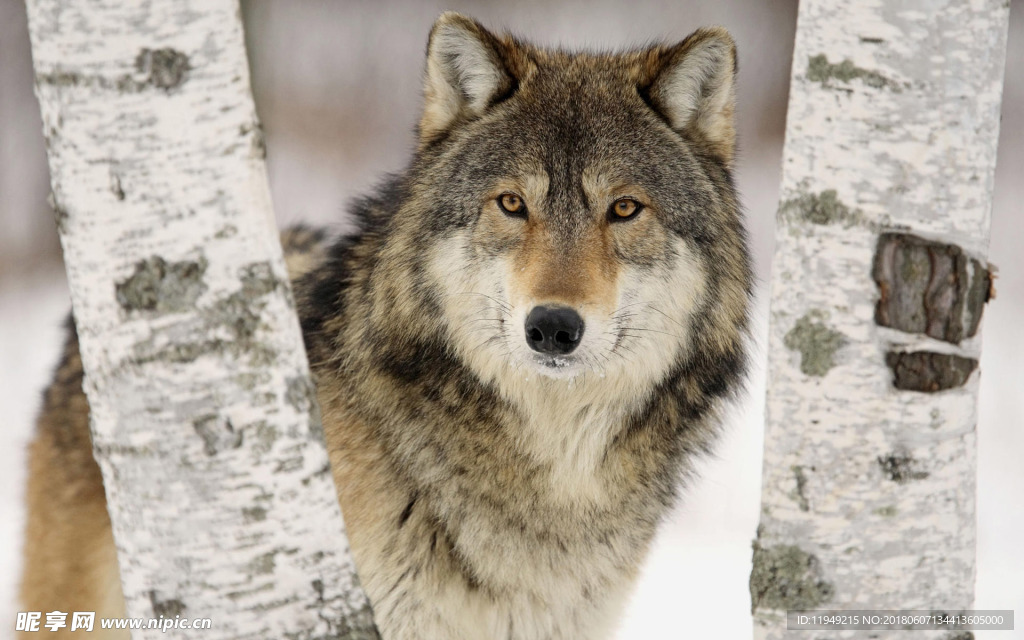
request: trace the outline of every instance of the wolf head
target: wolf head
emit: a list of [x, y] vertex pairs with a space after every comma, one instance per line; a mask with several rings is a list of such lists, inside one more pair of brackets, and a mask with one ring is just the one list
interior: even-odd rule
[[[736, 59], [733, 41], [722, 28], [701, 29], [677, 44], [614, 54], [571, 53], [537, 48], [508, 36], [496, 36], [471, 19], [449, 12], [435, 23], [428, 45], [424, 108], [419, 127], [419, 148], [405, 182], [403, 203], [392, 219], [394, 235], [383, 253], [408, 267], [399, 280], [420, 285], [408, 297], [433, 303], [413, 306], [397, 291], [392, 303], [416, 322], [427, 322], [479, 378], [507, 390], [521, 384], [563, 384], [549, 379], [606, 380], [625, 392], [649, 388], [678, 369], [740, 354], [751, 277], [743, 228], [730, 173], [735, 144], [733, 112]], [[437, 322], [424, 320], [434, 309]]]

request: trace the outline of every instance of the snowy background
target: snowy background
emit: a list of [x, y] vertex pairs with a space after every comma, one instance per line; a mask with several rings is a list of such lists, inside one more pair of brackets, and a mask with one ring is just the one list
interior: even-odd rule
[[[426, 35], [434, 18], [445, 8], [463, 11], [496, 28], [506, 27], [539, 43], [572, 47], [623, 47], [660, 39], [677, 41], [701, 24], [723, 24], [735, 35], [740, 51], [739, 129], [742, 150], [737, 179], [745, 200], [759, 278], [763, 285], [769, 276], [796, 8], [795, 0], [733, 0], [612, 2], [420, 2], [416, 1], [274, 2], [243, 2], [257, 104], [267, 135], [270, 179], [280, 224], [308, 221], [346, 229], [345, 202], [372, 187], [384, 172], [401, 170], [412, 148]], [[46, 198], [49, 188], [38, 108], [33, 95], [27, 29], [21, 0], [0, 0], [0, 417], [0, 640], [12, 636], [22, 530], [25, 450], [42, 389], [56, 361], [62, 320], [69, 308], [57, 237]], [[999, 267], [998, 298], [985, 312], [979, 432], [979, 524], [977, 609], [1024, 609], [1024, 356], [1024, 210], [1024, 1], [1014, 0], [992, 228], [991, 261]], [[759, 503], [764, 372], [754, 371], [746, 400], [734, 410], [716, 458], [705, 463], [702, 476], [663, 528], [620, 633], [620, 639], [750, 638], [751, 628], [747, 582]], [[1024, 621], [1015, 632], [977, 632], [978, 639], [1024, 638]], [[761, 289], [757, 338], [763, 344], [766, 297]], [[755, 361], [763, 360], [763, 348], [757, 347]]]

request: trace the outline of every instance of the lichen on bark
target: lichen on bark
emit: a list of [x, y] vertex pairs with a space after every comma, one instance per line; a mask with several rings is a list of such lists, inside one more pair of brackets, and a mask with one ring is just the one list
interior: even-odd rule
[[824, 322], [825, 314], [819, 311], [811, 311], [800, 318], [786, 335], [784, 341], [786, 347], [800, 353], [800, 369], [805, 375], [824, 377], [833, 366], [835, 353], [846, 343], [845, 337], [839, 332], [828, 327]]
[[861, 80], [865, 85], [878, 89], [886, 88], [897, 92], [902, 90], [899, 84], [877, 71], [862, 68], [857, 66], [848, 58], [839, 63], [829, 63], [827, 54], [819, 54], [809, 58], [807, 66], [807, 78], [812, 81], [820, 82], [823, 87], [828, 87], [833, 79], [844, 83], [848, 83], [854, 80]]
[[157, 313], [170, 313], [184, 311], [193, 307], [199, 297], [207, 288], [203, 281], [203, 276], [207, 266], [205, 258], [201, 256], [195, 260], [168, 262], [160, 256], [153, 256], [136, 263], [132, 275], [115, 286], [117, 301], [125, 311], [153, 311]]
[[794, 545], [763, 547], [757, 541], [753, 545], [753, 566], [749, 584], [753, 611], [764, 609], [789, 610], [794, 609], [809, 610], [828, 602], [835, 592], [834, 586], [822, 577], [819, 561], [815, 556]]
[[796, 197], [785, 201], [780, 206], [779, 214], [781, 218], [785, 219], [810, 222], [817, 225], [840, 224], [847, 226], [863, 223], [863, 215], [858, 211], [849, 207], [839, 199], [835, 189], [827, 189], [817, 193], [802, 193]]

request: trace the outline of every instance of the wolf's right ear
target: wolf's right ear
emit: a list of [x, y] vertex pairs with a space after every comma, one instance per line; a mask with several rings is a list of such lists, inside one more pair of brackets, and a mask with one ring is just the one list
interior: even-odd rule
[[709, 146], [710, 150], [727, 164], [731, 164], [735, 151], [734, 103], [735, 99], [736, 51], [734, 40], [723, 27], [711, 27], [698, 30], [674, 47], [654, 49], [648, 65], [646, 84], [641, 89], [652, 105], [668, 122], [673, 129], [694, 134]]
[[516, 80], [508, 67], [505, 54], [506, 44], [500, 40], [475, 21], [455, 12], [446, 12], [439, 17], [432, 28], [429, 40], [424, 94], [425, 104], [419, 127], [420, 140], [425, 143], [447, 129], [461, 116], [473, 117], [481, 114], [494, 100], [515, 90]]

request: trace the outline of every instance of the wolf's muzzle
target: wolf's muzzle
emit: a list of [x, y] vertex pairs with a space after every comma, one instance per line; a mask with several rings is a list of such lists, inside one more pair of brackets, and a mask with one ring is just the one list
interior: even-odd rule
[[570, 353], [577, 347], [581, 340], [584, 330], [584, 322], [578, 313], [571, 309], [564, 307], [553, 307], [537, 306], [527, 316], [525, 324], [526, 339], [527, 343], [533, 350], [546, 355], [561, 355]]

